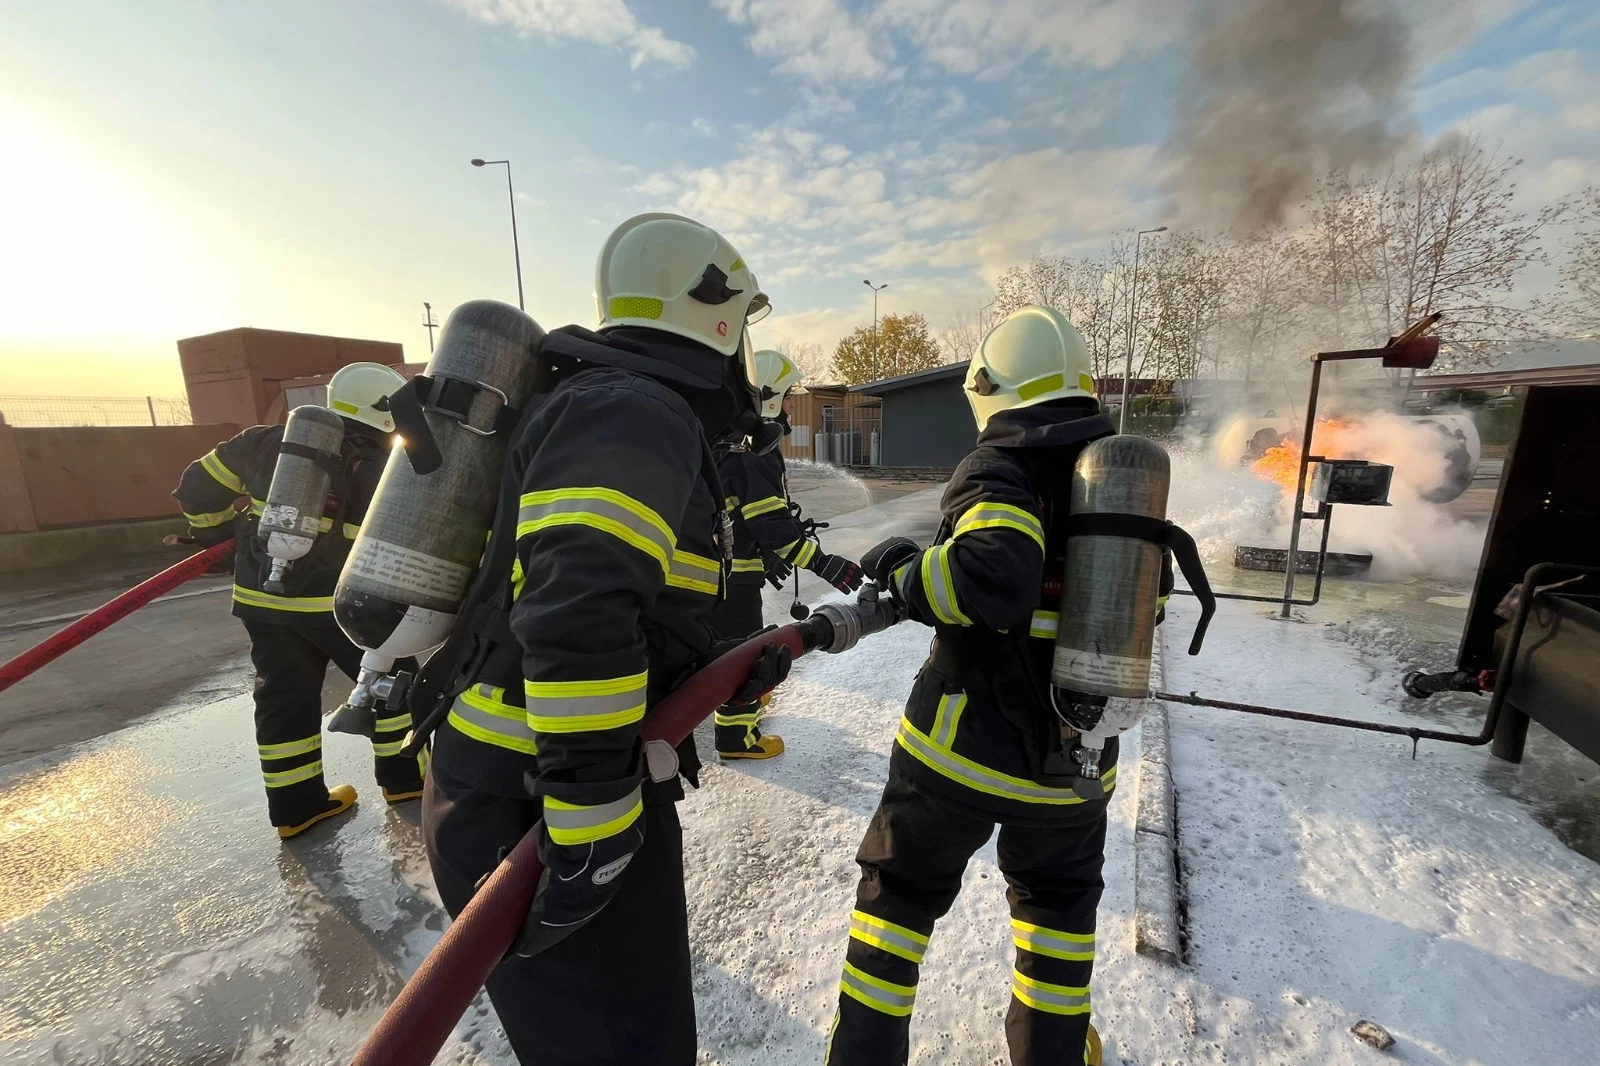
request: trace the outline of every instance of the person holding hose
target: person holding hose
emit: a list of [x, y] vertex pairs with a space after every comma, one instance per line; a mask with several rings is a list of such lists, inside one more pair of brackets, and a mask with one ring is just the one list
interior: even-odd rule
[[[764, 620], [761, 587], [764, 579], [779, 588], [797, 565], [812, 571], [843, 593], [855, 592], [863, 581], [861, 569], [853, 560], [821, 551], [813, 523], [801, 519], [800, 507], [789, 499], [785, 463], [777, 445], [790, 431], [791, 392], [804, 380], [800, 369], [784, 354], [774, 350], [760, 350], [753, 355], [763, 421], [756, 433], [728, 444], [720, 451], [719, 468], [734, 526], [734, 558], [726, 596], [711, 617], [712, 627], [725, 639], [742, 640], [762, 629]], [[763, 704], [726, 705], [716, 712], [714, 722], [716, 748], [721, 759], [768, 759], [784, 752], [782, 737], [759, 730]]]
[[[422, 813], [428, 857], [443, 903], [456, 916], [507, 851], [534, 829], [544, 872], [520, 938], [487, 981], [488, 993], [519, 1062], [543, 1065], [691, 1066], [697, 1054], [680, 823], [674, 806], [698, 768], [692, 738], [673, 749], [644, 751], [641, 726], [655, 704], [711, 657], [716, 640], [707, 620], [723, 594], [733, 545], [711, 441], [754, 433], [760, 421], [744, 328], [767, 311], [767, 299], [740, 253], [716, 230], [681, 216], [655, 213], [626, 220], [604, 243], [596, 270], [599, 332], [571, 326], [550, 332], [535, 353], [543, 380], [523, 410], [505, 462], [502, 500], [519, 500], [514, 556], [505, 575], [480, 574], [476, 585], [495, 590], [480, 667], [437, 731]], [[788, 673], [789, 652], [772, 644], [740, 693], [740, 702], [755, 701]]]
[[[315, 546], [289, 573], [283, 593], [265, 591], [270, 562], [257, 529], [284, 441], [282, 424], [250, 427], [188, 465], [174, 494], [189, 524], [189, 536], [204, 546], [235, 538], [233, 610], [250, 636], [255, 678], [255, 730], [270, 820], [281, 838], [289, 839], [350, 808], [357, 799], [352, 785], [325, 786], [322, 759], [322, 692], [329, 661], [354, 680], [363, 654], [336, 625], [332, 610], [335, 585], [388, 458], [395, 427], [385, 401], [406, 382], [396, 370], [376, 363], [354, 363], [339, 369], [328, 382], [328, 405], [345, 423], [336, 488], [327, 505]], [[376, 780], [390, 805], [419, 798], [426, 755], [410, 758], [398, 754], [412, 721], [402, 710], [379, 719], [373, 742]], [[249, 497], [249, 508], [235, 512], [236, 499]]]

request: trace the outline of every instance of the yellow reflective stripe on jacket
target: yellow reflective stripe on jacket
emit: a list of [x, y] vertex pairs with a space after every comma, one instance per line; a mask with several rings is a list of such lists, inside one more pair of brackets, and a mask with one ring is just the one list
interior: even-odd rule
[[763, 573], [765, 569], [763, 559], [758, 558], [733, 559], [731, 569], [735, 573]]
[[524, 681], [524, 689], [527, 700], [527, 722], [536, 732], [555, 733], [572, 733], [613, 729], [640, 721], [645, 716], [647, 671], [619, 678], [566, 681]]
[[[939, 746], [903, 717], [895, 740], [905, 751], [924, 765], [952, 781], [986, 794], [1019, 802], [1061, 806], [1080, 805], [1084, 800], [1073, 790], [1049, 787], [1030, 780], [1001, 773]], [[1114, 767], [1100, 779], [1108, 793], [1114, 788], [1116, 771]]]
[[887, 921], [857, 909], [851, 913], [850, 937], [876, 948], [918, 964], [922, 962], [929, 943], [928, 937], [913, 930]]
[[1066, 932], [1036, 925], [1013, 918], [1012, 923], [1014, 944], [1017, 948], [1035, 954], [1070, 961], [1093, 961], [1095, 953], [1095, 935]]
[[1013, 969], [1013, 995], [1024, 1004], [1036, 1010], [1059, 1015], [1076, 1015], [1090, 1012], [1090, 991], [1088, 987], [1063, 986], [1043, 982], [1029, 977]]
[[266, 772], [262, 774], [266, 788], [279, 788], [303, 782], [320, 775], [323, 769], [323, 762], [319, 759], [313, 762], [281, 772]]
[[1042, 551], [1045, 547], [1043, 526], [1037, 518], [1024, 509], [1003, 503], [985, 502], [969, 508], [954, 525], [953, 539], [978, 530], [996, 528], [1009, 528], [1025, 534], [1036, 542]]
[[[360, 525], [352, 523], [343, 523], [343, 533], [346, 538], [352, 540], [356, 539], [360, 531]], [[329, 520], [331, 527], [331, 520]]]
[[666, 579], [667, 585], [715, 595], [721, 591], [721, 565], [714, 560], [675, 548]]
[[967, 696], [963, 691], [943, 695], [939, 701], [932, 729], [931, 740], [940, 747], [946, 749], [952, 748], [960, 718], [967, 705]]
[[1029, 636], [1054, 641], [1059, 633], [1059, 612], [1053, 611], [1037, 610], [1031, 617], [1029, 629]]
[[948, 556], [953, 543], [948, 542], [930, 547], [923, 555], [920, 561], [923, 591], [937, 619], [941, 622], [954, 625], [972, 625], [971, 620], [959, 609]]
[[320, 732], [313, 736], [299, 740], [258, 746], [259, 757], [263, 761], [277, 760], [304, 754], [321, 749], [322, 737]]
[[808, 540], [799, 540], [788, 543], [778, 550], [777, 554], [794, 565], [803, 567], [810, 563], [816, 556], [818, 549], [816, 543]]
[[224, 463], [214, 448], [200, 459], [201, 466], [212, 478], [225, 488], [237, 494], [244, 494], [245, 488], [243, 480]]
[[526, 754], [537, 754], [537, 745], [523, 708], [507, 705], [503, 700], [505, 689], [478, 683], [458, 696], [448, 715], [448, 721], [455, 729], [474, 740]]
[[777, 496], [772, 496], [744, 504], [740, 512], [745, 519], [752, 519], [761, 515], [781, 510], [786, 510], [788, 506], [787, 500]]
[[293, 597], [276, 595], [235, 585], [233, 589], [233, 600], [237, 603], [251, 607], [297, 613], [325, 613], [333, 610], [333, 597]]
[[183, 516], [191, 527], [197, 529], [203, 529], [216, 527], [230, 521], [236, 517], [236, 511], [231, 507], [224, 510], [201, 514], [193, 514], [183, 511]]
[[872, 1009], [895, 1017], [908, 1017], [913, 1011], [915, 995], [915, 986], [899, 985], [868, 974], [847, 961], [841, 980], [841, 992]]
[[664, 573], [668, 572], [676, 538], [668, 524], [652, 509], [622, 492], [604, 487], [593, 486], [538, 491], [521, 495], [517, 539], [547, 528], [564, 525], [582, 525], [608, 533], [656, 559]]
[[642, 789], [638, 787], [621, 799], [607, 803], [589, 806], [568, 803], [548, 794], [544, 796], [543, 810], [546, 830], [554, 843], [567, 846], [591, 843], [614, 835], [630, 826], [642, 813]]

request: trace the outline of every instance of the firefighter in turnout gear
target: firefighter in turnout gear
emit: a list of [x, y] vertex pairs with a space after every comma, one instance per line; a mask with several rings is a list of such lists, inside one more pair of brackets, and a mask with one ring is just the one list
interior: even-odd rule
[[[232, 537], [236, 540], [233, 611], [248, 631], [256, 676], [254, 692], [256, 736], [271, 822], [286, 839], [352, 807], [357, 795], [350, 785], [325, 786], [321, 754], [322, 690], [329, 661], [354, 680], [362, 654], [333, 621], [332, 598], [337, 579], [370, 502], [389, 453], [394, 424], [386, 408], [386, 397], [405, 383], [394, 369], [373, 363], [355, 363], [340, 369], [328, 384], [328, 405], [346, 423], [338, 467], [315, 546], [288, 574], [282, 594], [264, 590], [270, 564], [257, 529], [284, 441], [284, 425], [250, 427], [189, 465], [174, 492], [197, 542], [210, 545]], [[420, 797], [425, 757], [408, 759], [398, 753], [412, 722], [403, 711], [381, 717], [373, 740], [376, 779], [390, 804]], [[249, 507], [235, 513], [236, 500], [248, 497]]]
[[[646, 214], [624, 222], [604, 244], [597, 266], [598, 333], [572, 325], [549, 333], [537, 351], [542, 379], [524, 409], [507, 454], [497, 529], [511, 531], [516, 547], [503, 575], [481, 572], [473, 587], [493, 597], [473, 683], [459, 694], [437, 734], [424, 802], [424, 836], [436, 883], [447, 909], [457, 915], [506, 851], [536, 825], [545, 872], [520, 939], [487, 981], [487, 990], [519, 1061], [544, 1066], [602, 1063], [689, 1066], [697, 1056], [680, 828], [674, 804], [699, 767], [691, 738], [677, 750], [644, 751], [640, 732], [651, 707], [711, 656], [716, 641], [707, 620], [722, 594], [733, 553], [711, 441], [754, 431], [759, 418], [742, 336], [768, 303], [739, 252], [716, 231], [678, 215]], [[787, 673], [787, 653], [773, 646], [750, 690], [752, 700]]]
[[[779, 588], [796, 566], [810, 570], [843, 592], [853, 592], [862, 584], [862, 571], [854, 561], [821, 551], [813, 524], [802, 520], [799, 506], [789, 499], [784, 459], [776, 446], [789, 431], [790, 393], [804, 378], [796, 365], [780, 351], [764, 350], [754, 354], [763, 421], [758, 432], [721, 450], [719, 466], [734, 527], [734, 556], [727, 595], [712, 616], [711, 625], [724, 638], [741, 641], [763, 628], [761, 585], [765, 579]], [[715, 740], [720, 759], [768, 759], [784, 752], [782, 737], [759, 730], [762, 706], [760, 702], [723, 706], [715, 714]]]
[[[857, 856], [862, 874], [852, 915], [838, 1010], [825, 1055], [829, 1066], [905, 1064], [919, 969], [936, 924], [955, 901], [968, 860], [999, 825], [998, 862], [1008, 884], [1015, 962], [1005, 1030], [1013, 1066], [1100, 1062], [1099, 1039], [1090, 1023], [1090, 994], [1108, 800], [1081, 799], [1064, 770], [1062, 727], [1052, 708], [1050, 680], [1074, 461], [1087, 443], [1115, 432], [1094, 398], [1088, 353], [1078, 332], [1057, 311], [1029, 306], [1014, 313], [987, 334], [970, 364], [965, 387], [980, 432], [976, 449], [959, 465], [942, 499], [943, 522], [935, 545], [924, 550], [902, 537], [879, 543], [861, 561], [871, 578], [886, 584], [909, 618], [934, 627], [934, 645], [913, 686], [892, 752], [888, 782]], [[1099, 762], [1107, 794], [1115, 787], [1117, 747], [1113, 737]], [[1171, 588], [1170, 567], [1163, 566], [1162, 596]]]

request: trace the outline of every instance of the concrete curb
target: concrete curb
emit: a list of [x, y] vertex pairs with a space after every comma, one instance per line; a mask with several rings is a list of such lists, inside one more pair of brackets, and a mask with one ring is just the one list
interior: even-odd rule
[[[1139, 789], [1135, 828], [1134, 911], [1134, 944], [1136, 952], [1176, 965], [1183, 963], [1176, 850], [1177, 828], [1174, 787], [1170, 767], [1170, 732], [1166, 706], [1152, 702], [1142, 721], [1138, 775]], [[1159, 686], [1163, 649], [1158, 629], [1152, 673], [1153, 687]]]

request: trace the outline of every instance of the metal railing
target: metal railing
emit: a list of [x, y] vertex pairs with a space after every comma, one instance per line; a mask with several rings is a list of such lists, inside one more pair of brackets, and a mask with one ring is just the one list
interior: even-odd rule
[[882, 410], [877, 407], [834, 407], [824, 410], [821, 425], [813, 435], [815, 460], [838, 466], [879, 466], [882, 434]]
[[15, 427], [133, 426], [142, 425], [187, 425], [192, 423], [188, 399], [154, 397], [14, 396], [0, 395], [0, 422]]

